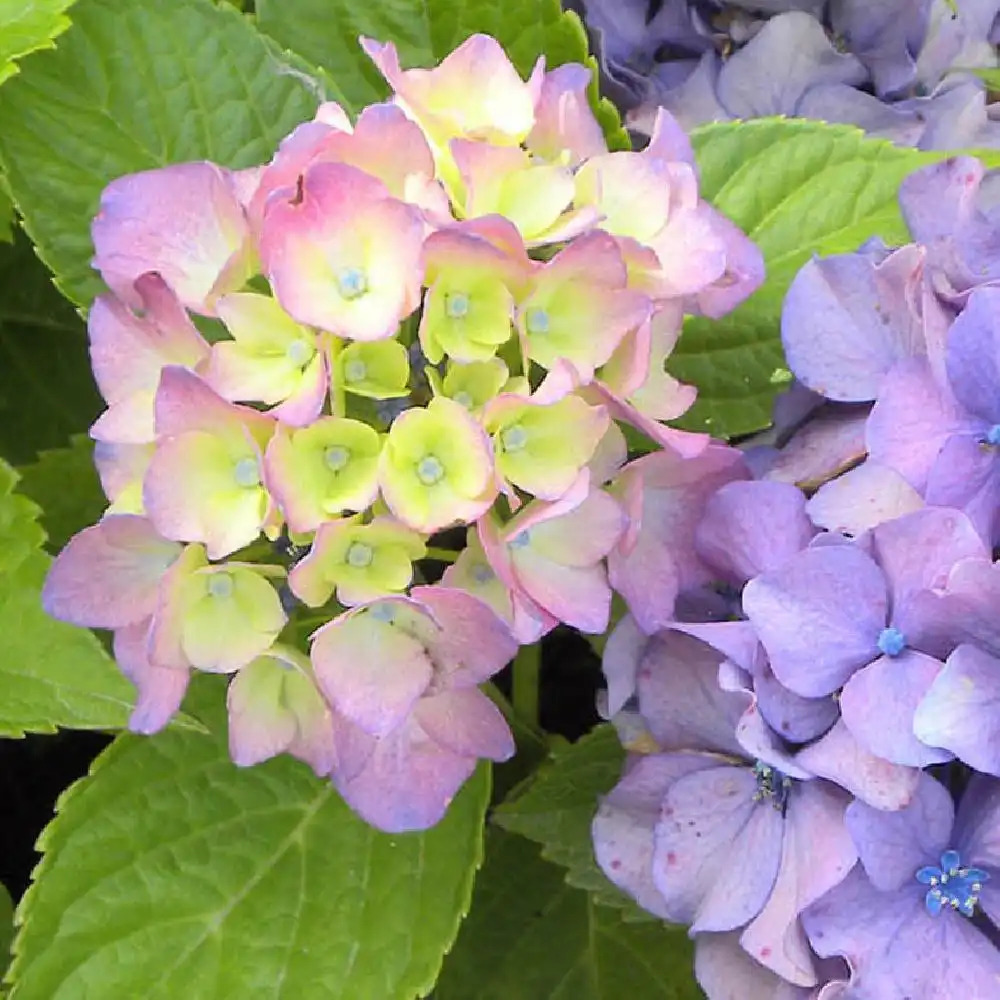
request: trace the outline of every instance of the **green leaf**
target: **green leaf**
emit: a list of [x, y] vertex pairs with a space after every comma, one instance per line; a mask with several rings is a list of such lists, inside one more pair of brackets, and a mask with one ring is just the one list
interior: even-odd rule
[[35, 463], [20, 468], [20, 492], [36, 502], [42, 509], [40, 522], [48, 537], [50, 550], [58, 552], [74, 534], [100, 519], [107, 504], [93, 461], [93, 441], [84, 435], [74, 435], [68, 447], [43, 451]]
[[39, 49], [52, 47], [54, 39], [69, 27], [70, 22], [63, 12], [73, 4], [74, 0], [4, 0], [0, 5], [0, 83], [17, 72], [16, 60]]
[[306, 83], [234, 7], [213, 5], [209, 0], [80, 0], [74, 10], [74, 23], [54, 51], [39, 54], [26, 63], [18, 77], [0, 90], [0, 156], [25, 227], [63, 292], [78, 304], [87, 304], [101, 285], [89, 262], [93, 254], [88, 227], [104, 185], [122, 174], [182, 161], [207, 158], [230, 167], [247, 167], [270, 159], [280, 139], [299, 122], [312, 116], [316, 102]]
[[436, 1000], [696, 1000], [703, 996], [692, 977], [692, 947], [684, 930], [659, 923], [624, 923], [621, 913], [598, 904], [584, 892], [566, 885], [561, 869], [541, 859], [537, 846], [524, 839], [492, 828], [488, 833], [486, 863], [476, 882], [472, 909], [447, 960], [434, 994]]
[[11, 943], [14, 935], [14, 904], [8, 891], [4, 885], [0, 882], [0, 977], [4, 973], [9, 963]]
[[13, 241], [14, 210], [11, 198], [6, 188], [6, 182], [2, 174], [0, 174], [0, 243], [9, 243]]
[[780, 340], [780, 316], [784, 293], [797, 271], [813, 254], [824, 255], [853, 251], [868, 238], [879, 236], [889, 243], [906, 243], [909, 237], [896, 200], [899, 184], [912, 171], [951, 154], [899, 148], [883, 140], [867, 138], [856, 128], [813, 121], [772, 118], [708, 125], [691, 134], [702, 179], [701, 194], [739, 226], [761, 247], [767, 267], [766, 282], [747, 302], [722, 320], [689, 319], [668, 367], [674, 375], [699, 387], [699, 398], [694, 408], [679, 421], [682, 426], [728, 437], [756, 431], [770, 424], [772, 400], [787, 380]]
[[0, 244], [0, 454], [17, 465], [32, 462], [39, 450], [64, 446], [72, 434], [86, 430], [101, 410], [101, 401], [90, 370], [86, 332], [78, 315], [56, 290], [44, 266], [33, 253], [25, 235], [19, 231], [13, 245]]
[[592, 893], [600, 903], [625, 909], [628, 920], [646, 920], [653, 919], [607, 879], [594, 860], [590, 829], [601, 796], [611, 789], [620, 777], [624, 754], [613, 727], [602, 725], [577, 742], [553, 752], [551, 762], [539, 770], [532, 779], [495, 811], [494, 818], [500, 826], [542, 844], [543, 857], [565, 867], [567, 883]]
[[356, 112], [367, 104], [385, 99], [389, 91], [383, 79], [356, 42], [360, 35], [396, 43], [403, 66], [434, 66], [469, 36], [477, 32], [493, 35], [504, 47], [521, 74], [526, 77], [539, 55], [545, 55], [548, 68], [568, 62], [586, 62], [594, 72], [590, 100], [612, 148], [628, 148], [628, 139], [613, 104], [598, 97], [596, 64], [588, 55], [586, 34], [576, 13], [562, 11], [558, 0], [509, 0], [501, 5], [480, 0], [425, 0], [421, 3], [405, 2], [361, 4], [351, 0], [258, 0], [256, 7], [259, 26], [281, 44], [324, 70], [337, 93], [330, 94]]
[[189, 706], [197, 714], [215, 719], [214, 737], [169, 730], [150, 738], [122, 735], [94, 764], [91, 775], [66, 792], [40, 842], [45, 857], [22, 907], [23, 924], [15, 941], [11, 1000], [142, 998], [146, 1000], [220, 1000], [224, 997], [284, 1000], [405, 1000], [430, 990], [470, 902], [474, 872], [482, 860], [482, 824], [489, 793], [489, 771], [484, 765], [459, 793], [444, 820], [427, 833], [392, 836], [376, 832], [352, 814], [330, 786], [297, 761], [284, 757], [247, 770], [228, 762], [220, 690], [210, 684], [215, 708]]
[[57, 727], [88, 729], [119, 728], [126, 724], [133, 701], [132, 689], [92, 633], [49, 618], [41, 608], [40, 593], [51, 560], [40, 548], [46, 536], [37, 522], [39, 510], [30, 500], [12, 491], [17, 477], [13, 470], [0, 460], [0, 635], [4, 636], [0, 659], [0, 736], [20, 736], [27, 732], [54, 732]]

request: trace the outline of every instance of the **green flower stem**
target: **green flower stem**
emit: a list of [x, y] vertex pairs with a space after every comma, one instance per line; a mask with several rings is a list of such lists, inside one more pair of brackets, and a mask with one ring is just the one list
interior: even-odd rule
[[520, 647], [513, 664], [512, 691], [512, 699], [514, 710], [519, 718], [528, 725], [537, 729], [539, 725], [539, 699], [541, 656], [541, 646], [537, 643]]
[[447, 563], [451, 564], [455, 562], [461, 553], [441, 548], [433, 547], [427, 547], [425, 558]]
[[332, 415], [336, 417], [344, 417], [346, 413], [346, 396], [341, 377], [338, 371], [338, 358], [344, 346], [344, 341], [340, 338], [331, 335], [330, 342], [329, 358], [331, 371], [331, 399]]

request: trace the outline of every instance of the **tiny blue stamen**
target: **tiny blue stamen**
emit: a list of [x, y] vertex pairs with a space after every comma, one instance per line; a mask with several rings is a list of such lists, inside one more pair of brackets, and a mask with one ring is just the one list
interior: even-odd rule
[[372, 564], [374, 552], [370, 545], [360, 542], [353, 542], [348, 549], [346, 555], [346, 561], [351, 567], [361, 569], [366, 568]]
[[286, 355], [289, 361], [293, 364], [300, 367], [305, 365], [311, 360], [315, 353], [314, 347], [306, 341], [302, 340], [296, 340], [289, 344], [286, 350]]
[[238, 485], [245, 488], [249, 488], [259, 486], [261, 481], [258, 466], [256, 459], [246, 457], [239, 460], [234, 467], [233, 474], [235, 480]]
[[880, 634], [876, 643], [879, 650], [886, 656], [893, 657], [900, 655], [906, 646], [906, 639], [902, 632], [894, 627], [889, 626], [883, 629]]
[[931, 865], [920, 868], [914, 876], [918, 882], [929, 887], [925, 897], [925, 908], [930, 915], [937, 916], [947, 908], [960, 912], [967, 917], [973, 917], [983, 885], [991, 876], [984, 870], [963, 865], [958, 851], [947, 850], [941, 855], [939, 866]]
[[469, 298], [466, 294], [459, 292], [452, 292], [445, 295], [445, 311], [448, 317], [454, 319], [463, 318], [469, 313]]
[[354, 267], [343, 267], [337, 274], [336, 278], [339, 294], [344, 300], [352, 300], [366, 293], [368, 289], [367, 280], [364, 270]]
[[986, 442], [993, 447], [1000, 446], [1000, 424], [991, 426], [986, 435]]
[[455, 402], [467, 409], [472, 409], [474, 402], [470, 394], [464, 390], [460, 390], [454, 394], [452, 398]]
[[395, 610], [391, 604], [383, 602], [371, 606], [368, 613], [376, 620], [392, 624], [394, 620]]
[[350, 462], [350, 453], [348, 449], [340, 445], [334, 445], [327, 448], [324, 453], [324, 462], [329, 469], [334, 472], [339, 472]]
[[471, 568], [471, 574], [475, 582], [479, 584], [484, 585], [493, 580], [494, 574], [491, 568], [486, 563], [478, 562]]
[[445, 471], [443, 466], [439, 459], [433, 455], [428, 455], [420, 460], [416, 467], [416, 474], [421, 483], [427, 486], [432, 486], [436, 484], [444, 477]]
[[367, 375], [367, 367], [364, 361], [357, 359], [352, 359], [344, 364], [344, 377], [346, 382], [351, 383], [356, 383], [365, 379]]
[[523, 530], [509, 542], [509, 547], [516, 550], [525, 547], [530, 544], [530, 532], [527, 530]]
[[224, 599], [229, 597], [233, 594], [234, 585], [232, 576], [228, 573], [224, 572], [219, 572], [210, 574], [207, 588], [210, 595], [216, 598]]
[[528, 333], [534, 335], [543, 335], [548, 333], [550, 328], [549, 317], [547, 311], [541, 308], [530, 308], [526, 315], [526, 325]]
[[521, 424], [515, 424], [502, 432], [501, 439], [505, 452], [515, 452], [523, 449], [526, 445], [528, 441], [528, 435]]

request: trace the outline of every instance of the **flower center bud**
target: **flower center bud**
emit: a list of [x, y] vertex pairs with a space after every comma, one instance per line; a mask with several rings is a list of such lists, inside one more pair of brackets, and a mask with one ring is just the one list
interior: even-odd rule
[[324, 453], [324, 462], [329, 469], [334, 472], [339, 472], [347, 465], [350, 459], [350, 453], [347, 448], [340, 445], [334, 445], [327, 448]]
[[210, 574], [207, 585], [208, 593], [213, 597], [223, 599], [230, 597], [232, 595], [234, 587], [232, 576], [224, 571]]
[[933, 916], [937, 916], [946, 908], [957, 910], [967, 917], [972, 917], [984, 883], [990, 879], [989, 873], [981, 869], [962, 865], [959, 851], [947, 850], [940, 856], [940, 866], [931, 865], [921, 868], [914, 875], [918, 882], [929, 887], [925, 897], [925, 909]]
[[906, 639], [902, 632], [894, 627], [886, 627], [881, 632], [876, 643], [879, 650], [886, 656], [893, 657], [900, 655], [906, 646]]
[[416, 473], [419, 480], [426, 486], [432, 486], [439, 482], [444, 476], [445, 472], [443, 465], [437, 457], [433, 455], [428, 455], [420, 460], [416, 467]]
[[371, 546], [361, 542], [353, 542], [349, 547], [346, 554], [346, 562], [352, 567], [361, 569], [370, 566], [373, 560], [373, 550]]
[[338, 271], [336, 278], [338, 290], [341, 297], [346, 300], [352, 300], [359, 297], [368, 291], [367, 279], [363, 270], [355, 267], [344, 267]]
[[369, 615], [376, 620], [391, 624], [394, 620], [394, 609], [392, 605], [388, 603], [381, 603], [370, 606]]
[[527, 443], [529, 436], [521, 424], [515, 424], [501, 433], [501, 440], [504, 450], [508, 452], [515, 452], [523, 449]]
[[353, 359], [345, 363], [344, 368], [344, 379], [349, 383], [354, 383], [362, 381], [367, 375], [367, 366], [364, 361], [357, 359]]
[[493, 580], [494, 574], [490, 566], [482, 562], [478, 562], [471, 568], [471, 574], [474, 581], [480, 584], [487, 584]]
[[305, 340], [296, 340], [287, 346], [286, 355], [289, 361], [293, 364], [300, 367], [308, 363], [312, 358], [315, 352], [313, 346]]
[[530, 544], [530, 532], [527, 530], [523, 530], [508, 543], [511, 549], [518, 549], [523, 548]]
[[753, 797], [755, 802], [771, 801], [774, 808], [784, 813], [792, 787], [792, 779], [779, 770], [758, 759], [752, 769], [757, 782], [757, 788]]
[[260, 486], [260, 476], [257, 461], [253, 458], [246, 457], [239, 460], [234, 467], [233, 474], [235, 480], [238, 485], [245, 488], [250, 488]]
[[474, 401], [469, 393], [464, 390], [460, 390], [454, 394], [453, 399], [456, 403], [458, 403], [466, 409], [471, 409]]
[[446, 315], [450, 318], [456, 319], [465, 317], [469, 311], [469, 297], [465, 293], [459, 292], [446, 293], [445, 300], [445, 309]]
[[985, 439], [987, 444], [995, 447], [1000, 446], [1000, 424], [991, 426], [988, 431]]
[[526, 314], [526, 326], [529, 334], [538, 335], [543, 335], [548, 333], [550, 328], [549, 316], [546, 310], [536, 307], [528, 310]]

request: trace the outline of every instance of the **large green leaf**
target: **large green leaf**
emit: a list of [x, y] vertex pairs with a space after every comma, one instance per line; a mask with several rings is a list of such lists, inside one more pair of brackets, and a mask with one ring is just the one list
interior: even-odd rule
[[684, 930], [659, 923], [624, 923], [621, 912], [599, 905], [583, 891], [567, 886], [560, 868], [541, 859], [538, 848], [525, 839], [493, 828], [488, 834], [486, 863], [476, 882], [472, 908], [435, 990], [435, 1000], [682, 1000], [695, 1000], [702, 995], [692, 977], [692, 948]]
[[98, 520], [108, 505], [93, 463], [93, 441], [84, 435], [74, 435], [67, 447], [42, 451], [36, 462], [18, 469], [21, 479], [18, 490], [41, 506], [40, 522], [48, 537], [48, 548], [57, 553], [74, 534]]
[[0, 157], [26, 228], [64, 293], [79, 304], [87, 304], [100, 285], [89, 264], [92, 253], [88, 226], [103, 187], [118, 175], [181, 161], [208, 158], [230, 167], [244, 167], [269, 160], [280, 138], [314, 111], [316, 101], [307, 84], [233, 6], [214, 6], [209, 0], [81, 0], [74, 9], [74, 22], [53, 51], [35, 55], [0, 92]]
[[602, 725], [577, 742], [554, 752], [551, 762], [539, 770], [531, 780], [496, 810], [495, 819], [505, 829], [516, 832], [543, 845], [543, 857], [565, 867], [567, 882], [593, 894], [600, 903], [624, 909], [628, 920], [652, 919], [605, 877], [594, 860], [590, 830], [600, 797], [611, 789], [620, 776], [624, 754], [613, 728]]
[[54, 39], [68, 28], [70, 23], [64, 12], [73, 4], [74, 0], [3, 0], [0, 4], [0, 83], [17, 72], [16, 60], [37, 50], [52, 46]]
[[17, 478], [13, 470], [0, 460], [0, 637], [0, 736], [22, 736], [26, 731], [52, 732], [58, 727], [89, 729], [122, 727], [126, 723], [133, 700], [132, 689], [91, 632], [50, 619], [40, 607], [40, 592], [51, 560], [40, 548], [46, 538], [36, 520], [40, 511], [31, 501], [12, 491]]
[[31, 462], [40, 450], [63, 446], [72, 434], [85, 430], [100, 412], [101, 402], [91, 373], [84, 325], [71, 306], [56, 290], [45, 267], [34, 254], [26, 237], [19, 231], [13, 245], [0, 244], [0, 455], [16, 464]]
[[10, 948], [14, 930], [13, 923], [14, 909], [13, 902], [5, 886], [0, 882], [0, 977], [6, 969], [9, 962]]
[[568, 62], [588, 62], [595, 75], [590, 99], [613, 148], [627, 148], [628, 140], [614, 106], [605, 99], [599, 99], [596, 87], [596, 65], [588, 55], [586, 33], [575, 13], [562, 11], [559, 0], [510, 0], [501, 4], [470, 0], [395, 0], [366, 4], [350, 0], [258, 0], [256, 7], [259, 26], [283, 45], [322, 69], [335, 87], [333, 97], [343, 99], [355, 112], [368, 103], [384, 99], [389, 92], [381, 76], [356, 43], [360, 35], [396, 43], [404, 66], [430, 66], [439, 62], [472, 33], [490, 33], [502, 43], [520, 72], [527, 76], [539, 55], [545, 55], [549, 68]]
[[123, 735], [95, 763], [91, 775], [65, 793], [40, 843], [45, 856], [20, 913], [23, 921], [15, 941], [11, 1000], [133, 1000], [221, 1000], [227, 998], [290, 1000], [407, 1000], [430, 989], [470, 901], [474, 873], [482, 858], [482, 824], [489, 793], [489, 771], [484, 765], [458, 795], [444, 820], [428, 833], [391, 836], [374, 831], [350, 812], [329, 784], [289, 757], [241, 771], [228, 762], [220, 690], [208, 685], [214, 708], [195, 700], [190, 709], [211, 723], [215, 736], [176, 731], [147, 738]]
[[784, 293], [797, 271], [811, 256], [853, 251], [868, 238], [879, 236], [889, 243], [905, 243], [909, 237], [897, 203], [898, 184], [911, 172], [949, 154], [899, 148], [883, 140], [867, 138], [856, 128], [813, 121], [768, 118], [744, 122], [713, 124], [696, 130], [692, 136], [701, 176], [701, 194], [737, 224], [761, 247], [767, 266], [766, 282], [745, 304], [720, 321], [689, 319], [668, 368], [677, 376], [698, 386], [700, 398], [681, 422], [684, 426], [728, 437], [758, 430], [770, 424], [772, 399], [787, 382], [780, 340], [780, 315]]

